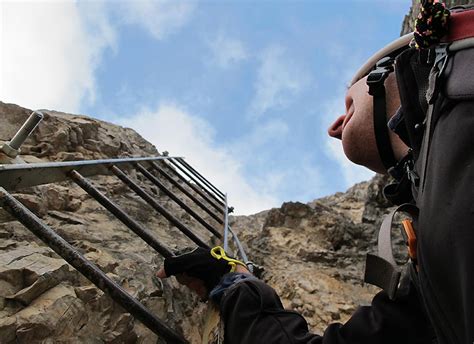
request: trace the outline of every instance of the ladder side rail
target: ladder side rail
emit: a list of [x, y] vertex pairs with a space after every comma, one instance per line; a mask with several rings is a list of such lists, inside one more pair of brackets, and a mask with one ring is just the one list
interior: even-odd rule
[[149, 162], [150, 166], [151, 166], [156, 170], [169, 182], [178, 189], [196, 204], [210, 216], [214, 219], [220, 224], [223, 224], [223, 220], [218, 216], [201, 201], [165, 171], [154, 162]]
[[134, 165], [143, 175], [161, 190], [170, 198], [197, 221], [209, 231], [220, 239], [222, 236], [219, 232], [199, 215], [181, 200], [163, 184], [152, 174], [144, 167], [138, 163]]
[[0, 164], [0, 186], [10, 191], [15, 191], [23, 188], [69, 180], [67, 174], [73, 170], [77, 170], [85, 177], [89, 177], [97, 175], [107, 175], [112, 174], [108, 168], [111, 163], [125, 168], [129, 168], [131, 162], [163, 161], [171, 158], [161, 156], [159, 157], [109, 159], [76, 161], [21, 164]]
[[233, 240], [236, 245], [238, 249], [239, 254], [241, 258], [246, 265], [250, 272], [253, 273], [253, 263], [247, 259], [248, 257], [238, 237], [229, 225], [228, 205], [227, 198], [227, 194], [225, 194], [225, 216], [224, 221], [225, 219], [224, 230], [224, 237], [223, 241], [225, 251], [228, 252], [229, 244], [229, 232], [232, 236]]
[[0, 205], [8, 212], [17, 219], [36, 236], [67, 262], [99, 288], [107, 294], [128, 312], [156, 334], [164, 339], [169, 343], [187, 343], [186, 340], [153, 314], [138, 301], [130, 295], [118, 284], [109, 277], [95, 265], [89, 261], [72, 246], [52, 229], [46, 225], [35, 215], [5, 190], [4, 188], [0, 187]]
[[228, 229], [231, 234], [232, 234], [233, 240], [235, 243], [238, 249], [240, 255], [242, 259], [247, 266], [250, 272], [253, 272], [253, 264], [252, 262], [248, 260], [248, 256], [247, 256], [245, 251], [238, 237], [229, 225]]
[[220, 213], [223, 213], [223, 207], [218, 205], [210, 197], [210, 196], [198, 187], [198, 186], [187, 179], [181, 174], [177, 171], [177, 169], [167, 163], [163, 162], [163, 165], [167, 168], [171, 170], [178, 178], [180, 180], [184, 183], [201, 197], [216, 210]]
[[171, 251], [157, 240], [152, 233], [152, 232], [126, 214], [122, 209], [103, 194], [89, 182], [89, 181], [76, 171], [72, 171], [70, 174], [71, 179], [92, 197], [114, 215], [118, 219], [148, 244], [165, 257], [168, 257], [173, 255]]
[[224, 206], [224, 201], [223, 196], [222, 196], [211, 187], [209, 186], [205, 183], [192, 171], [187, 167], [185, 165], [181, 160], [175, 159], [170, 159], [169, 161], [175, 164], [175, 166], [179, 166], [184, 170], [188, 172], [190, 177], [192, 177], [193, 181], [198, 184], [201, 188], [211, 195]]
[[200, 180], [211, 188], [220, 196], [224, 199], [225, 198], [225, 194], [216, 187], [207, 179], [200, 173], [191, 165], [187, 162], [186, 162], [184, 158], [177, 158], [178, 161], [190, 171], [194, 173]]
[[195, 243], [199, 246], [205, 248], [210, 248], [207, 244], [187, 227], [157, 202], [142, 188], [136, 183], [132, 180], [122, 171], [115, 166], [112, 166], [111, 168], [114, 174], [125, 184], [129, 187], [157, 211], [161, 214], [173, 225]]
[[229, 231], [228, 214], [228, 210], [227, 193], [225, 196], [225, 202], [224, 221], [224, 237], [223, 241], [224, 247], [224, 251], [228, 252], [229, 239], [228, 237]]

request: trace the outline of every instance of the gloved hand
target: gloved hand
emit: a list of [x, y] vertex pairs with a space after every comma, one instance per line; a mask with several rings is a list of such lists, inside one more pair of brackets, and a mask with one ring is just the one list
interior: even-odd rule
[[207, 250], [203, 248], [199, 247], [190, 252], [169, 258], [165, 259], [163, 268], [158, 271], [157, 276], [161, 278], [165, 278], [174, 275], [180, 283], [187, 286], [198, 294], [201, 298], [206, 298], [211, 290], [216, 286], [224, 274], [234, 271], [243, 272], [248, 272], [243, 262], [227, 257], [223, 249], [219, 245], [211, 250]]

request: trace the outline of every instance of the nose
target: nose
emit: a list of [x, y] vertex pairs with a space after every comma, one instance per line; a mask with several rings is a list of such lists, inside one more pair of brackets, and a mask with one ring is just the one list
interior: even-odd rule
[[328, 135], [334, 138], [341, 139], [342, 137], [342, 132], [343, 124], [345, 117], [345, 115], [343, 115], [336, 119], [336, 120], [328, 129]]

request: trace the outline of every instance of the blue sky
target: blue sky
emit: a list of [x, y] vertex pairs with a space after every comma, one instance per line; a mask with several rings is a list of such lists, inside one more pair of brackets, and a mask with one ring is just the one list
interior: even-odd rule
[[401, 23], [411, 4], [410, 0], [374, 1], [220, 1], [109, 1], [1, 2], [1, 77], [0, 100], [31, 108], [44, 108], [84, 114], [135, 129], [158, 148], [184, 157], [229, 195], [230, 203], [236, 207], [237, 213], [246, 214], [278, 206], [285, 201], [307, 201], [339, 191], [343, 191], [356, 182], [369, 179], [372, 173], [345, 161], [340, 145], [326, 136], [326, 128], [335, 117], [343, 113], [343, 97], [347, 83], [357, 69], [372, 53], [400, 35]]

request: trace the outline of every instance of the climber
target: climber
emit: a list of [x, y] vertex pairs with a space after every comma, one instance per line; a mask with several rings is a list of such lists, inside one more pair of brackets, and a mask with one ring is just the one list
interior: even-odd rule
[[415, 201], [419, 211], [415, 220], [416, 254], [407, 265], [400, 282], [387, 272], [393, 268], [384, 255], [384, 242], [376, 261], [386, 270], [366, 270], [384, 289], [374, 297], [370, 306], [359, 307], [345, 324], [330, 324], [322, 335], [311, 334], [302, 315], [285, 310], [273, 289], [250, 274], [244, 266], [222, 255], [218, 260], [213, 252], [199, 248], [190, 253], [165, 260], [164, 267], [158, 271], [158, 277], [163, 278], [174, 275], [202, 297], [210, 299], [219, 306], [225, 329], [225, 343], [319, 343], [323, 344], [376, 343], [474, 343], [474, 232], [473, 189], [474, 169], [474, 116], [474, 71], [471, 65], [474, 58], [474, 7], [458, 8], [451, 12], [449, 32], [446, 28], [449, 13], [442, 4], [433, 0], [424, 0], [411, 48], [408, 44], [408, 36], [402, 37], [378, 53], [356, 74], [346, 95], [346, 112], [329, 129], [329, 135], [342, 140], [344, 152], [350, 160], [378, 172], [389, 172], [396, 181], [386, 189], [386, 196], [396, 204]]
[[[166, 259], [164, 266], [157, 274], [160, 279], [173, 275], [182, 283], [198, 294], [203, 299], [208, 297], [219, 306], [225, 329], [224, 340], [225, 344], [240, 343], [342, 343], [412, 343], [406, 338], [410, 338], [415, 343], [430, 343], [433, 336], [416, 292], [416, 288], [409, 278], [405, 278], [395, 301], [390, 300], [385, 292], [380, 292], [374, 299], [370, 307], [360, 307], [345, 325], [331, 324], [322, 336], [310, 333], [303, 317], [297, 313], [284, 310], [279, 298], [271, 287], [252, 276], [244, 266], [238, 264], [234, 273], [224, 274], [230, 270], [225, 260], [214, 260], [208, 251], [199, 248], [192, 252], [172, 259]], [[355, 163], [366, 166], [375, 172], [384, 172], [384, 168], [376, 148], [372, 122], [372, 98], [367, 92], [366, 75], [348, 89], [345, 100], [346, 106], [346, 114], [339, 117], [328, 131], [329, 135], [342, 140], [344, 151], [348, 158]], [[394, 114], [400, 105], [395, 75], [391, 74], [385, 82], [387, 97], [387, 113]], [[408, 151], [408, 147], [394, 134], [390, 134], [395, 156], [401, 159]]]

